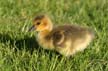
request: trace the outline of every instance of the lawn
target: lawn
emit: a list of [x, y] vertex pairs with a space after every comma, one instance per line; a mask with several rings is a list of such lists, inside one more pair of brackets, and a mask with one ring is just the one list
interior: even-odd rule
[[[108, 71], [108, 0], [0, 0], [0, 71]], [[61, 55], [54, 51], [45, 50], [40, 47], [37, 43], [35, 39], [35, 32], [28, 32], [28, 28], [32, 25], [32, 22], [33, 18], [38, 14], [47, 14], [52, 20], [55, 26], [56, 25], [60, 25], [69, 23], [70, 24], [77, 24], [82, 26], [86, 26], [92, 28], [95, 32], [95, 38], [93, 42], [89, 45], [87, 49], [82, 52], [77, 53], [77, 54], [72, 57], [65, 57]]]

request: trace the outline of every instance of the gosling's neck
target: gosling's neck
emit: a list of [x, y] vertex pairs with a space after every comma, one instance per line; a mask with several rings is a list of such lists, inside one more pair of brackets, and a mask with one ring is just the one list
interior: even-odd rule
[[42, 31], [38, 33], [40, 35], [38, 36], [42, 36], [45, 37], [49, 35], [52, 30], [45, 30], [43, 31]]
[[53, 29], [53, 27], [50, 27], [50, 28], [42, 31], [38, 33], [38, 37], [43, 38], [44, 38], [50, 35], [50, 34]]

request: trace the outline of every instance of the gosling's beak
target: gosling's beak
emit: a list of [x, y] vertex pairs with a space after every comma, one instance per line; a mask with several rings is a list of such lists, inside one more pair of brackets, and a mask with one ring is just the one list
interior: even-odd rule
[[34, 25], [30, 27], [28, 31], [31, 32], [29, 31], [34, 31], [36, 29], [35, 26], [36, 25]]

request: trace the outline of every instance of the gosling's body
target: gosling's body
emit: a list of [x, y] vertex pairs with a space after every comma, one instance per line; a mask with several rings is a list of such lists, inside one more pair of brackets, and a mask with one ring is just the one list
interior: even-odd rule
[[47, 34], [44, 32], [38, 34], [38, 40], [37, 40], [41, 46], [45, 49], [49, 49], [53, 50], [53, 49], [62, 54], [62, 55], [69, 56], [74, 54], [78, 51], [81, 51], [85, 49], [86, 47], [91, 41], [94, 37], [94, 35], [92, 31], [87, 28], [77, 26], [71, 25], [62, 25], [64, 26], [60, 26], [54, 27], [52, 31]]
[[[70, 56], [76, 53], [77, 51], [81, 51], [84, 50], [87, 46], [92, 40], [94, 38], [94, 33], [90, 29], [84, 27], [76, 26], [75, 25], [62, 25], [62, 26], [56, 26], [56, 27], [53, 27], [51, 20], [48, 17], [44, 16], [43, 17], [41, 16], [41, 18], [39, 17], [39, 19], [36, 16], [35, 23], [37, 23], [37, 20], [42, 22], [42, 26], [40, 26], [40, 28], [39, 28], [39, 26], [36, 26], [37, 29], [38, 30], [38, 36], [37, 36], [37, 40], [40, 46], [42, 46], [44, 49], [55, 50], [61, 54], [65, 56]], [[44, 27], [42, 28], [42, 26]], [[41, 27], [42, 29], [40, 29]], [[43, 28], [45, 28], [44, 30]], [[46, 23], [44, 24], [44, 23]], [[44, 26], [43, 26], [44, 25]], [[41, 31], [40, 31], [41, 30]]]

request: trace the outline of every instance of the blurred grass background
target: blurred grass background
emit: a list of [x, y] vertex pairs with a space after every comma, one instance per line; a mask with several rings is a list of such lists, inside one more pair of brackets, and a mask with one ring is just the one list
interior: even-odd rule
[[[57, 0], [8, 0], [0, 0], [0, 71], [108, 71], [108, 0]], [[74, 57], [67, 58], [62, 56], [54, 51], [51, 51], [45, 50], [38, 46], [36, 41], [35, 40], [35, 34], [28, 32], [27, 31], [29, 27], [30, 27], [32, 23], [32, 19], [38, 14], [42, 14], [40, 13], [49, 15], [54, 23], [56, 25], [64, 23], [77, 24], [83, 26], [87, 26], [94, 29], [95, 31], [96, 36], [95, 40], [91, 43], [85, 51], [77, 53]]]

